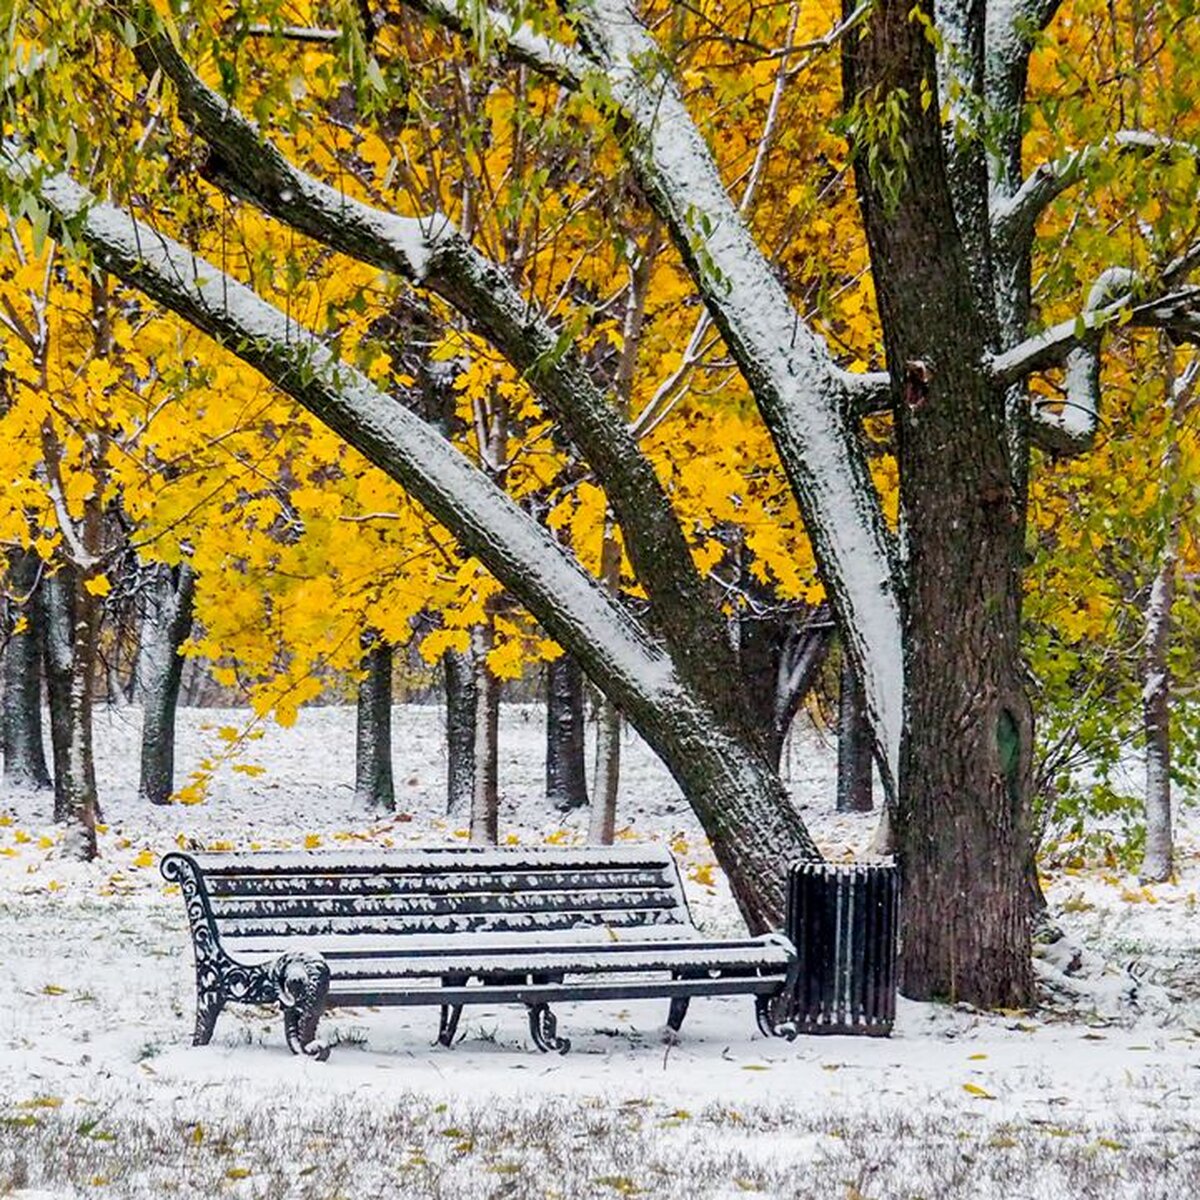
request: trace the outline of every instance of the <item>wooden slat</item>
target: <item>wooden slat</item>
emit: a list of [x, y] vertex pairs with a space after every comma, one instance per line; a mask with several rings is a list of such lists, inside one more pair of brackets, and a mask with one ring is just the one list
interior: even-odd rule
[[605, 953], [597, 953], [595, 948], [580, 948], [568, 953], [558, 949], [493, 952], [466, 952], [387, 959], [375, 958], [341, 959], [330, 962], [334, 984], [352, 980], [454, 976], [481, 978], [493, 976], [549, 974], [592, 974], [606, 972], [694, 971], [699, 972], [752, 973], [763, 969], [782, 974], [790, 960], [787, 951], [780, 945], [755, 943], [745, 947], [721, 946], [642, 947], [637, 950], [619, 947]]
[[615, 929], [663, 923], [680, 923], [677, 909], [630, 909], [606, 911], [559, 911], [544, 913], [519, 912], [372, 918], [359, 916], [336, 916], [313, 919], [297, 918], [276, 922], [265, 919], [225, 919], [218, 924], [221, 939], [257, 938], [261, 939], [317, 937], [326, 934], [385, 934], [389, 935], [458, 934], [483, 932], [522, 932], [537, 931], [550, 933], [582, 927], [611, 927]]
[[521, 872], [477, 873], [445, 872], [438, 875], [387, 876], [346, 874], [320, 877], [285, 876], [271, 877], [231, 877], [208, 881], [208, 893], [213, 900], [227, 900], [297, 896], [337, 896], [370, 898], [378, 895], [428, 897], [499, 892], [594, 891], [598, 892], [654, 890], [672, 893], [674, 882], [661, 872], [620, 870], [611, 872]]
[[374, 985], [363, 986], [350, 981], [331, 985], [326, 1007], [462, 1005], [627, 999], [641, 999], [744, 994], [772, 994], [778, 991], [783, 981], [782, 973], [735, 978], [588, 981], [583, 983], [520, 984], [511, 986], [413, 987], [398, 983], [393, 987]]
[[278, 921], [299, 918], [317, 920], [328, 917], [357, 916], [365, 923], [377, 918], [431, 915], [537, 913], [561, 911], [660, 910], [674, 908], [673, 896], [662, 889], [652, 891], [631, 889], [626, 891], [480, 892], [467, 895], [346, 897], [342, 896], [305, 897], [300, 896], [217, 899], [210, 903], [219, 928], [228, 920], [254, 918]]

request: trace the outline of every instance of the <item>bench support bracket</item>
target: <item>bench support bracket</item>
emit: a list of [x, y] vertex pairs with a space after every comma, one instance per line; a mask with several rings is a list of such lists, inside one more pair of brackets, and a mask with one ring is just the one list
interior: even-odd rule
[[295, 952], [283, 955], [270, 966], [270, 973], [283, 1014], [286, 1042], [293, 1054], [303, 1054], [323, 1062], [329, 1057], [330, 1047], [316, 1036], [318, 1022], [324, 1010], [330, 982], [330, 970], [322, 955], [306, 952]]
[[544, 1001], [527, 1004], [531, 1036], [538, 1048], [544, 1052], [568, 1053], [571, 1044], [568, 1038], [557, 1037], [557, 1021], [549, 1007]]

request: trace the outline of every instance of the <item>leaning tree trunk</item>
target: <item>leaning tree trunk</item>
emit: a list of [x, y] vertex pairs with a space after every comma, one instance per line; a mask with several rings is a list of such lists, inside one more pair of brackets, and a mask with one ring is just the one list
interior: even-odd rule
[[843, 43], [846, 109], [866, 113], [885, 93], [897, 107], [902, 151], [865, 120], [855, 147], [856, 170], [893, 389], [906, 560], [904, 607], [904, 714], [895, 833], [902, 878], [902, 987], [910, 997], [960, 999], [986, 1007], [1023, 1006], [1034, 998], [1024, 873], [1028, 851], [1032, 715], [1020, 673], [1020, 574], [1025, 514], [1023, 490], [1014, 480], [1003, 389], [988, 381], [981, 365], [992, 343], [995, 319], [970, 268], [950, 187], [940, 119], [934, 49], [907, 2], [882, 0], [858, 34]]
[[369, 807], [394, 808], [395, 802], [392, 762], [392, 734], [391, 727], [392, 703], [393, 647], [370, 632], [363, 639], [365, 651], [363, 665], [367, 674], [359, 684], [357, 701], [355, 796], [359, 802]]
[[471, 653], [448, 650], [442, 659], [445, 702], [447, 754], [447, 813], [469, 813], [474, 793], [475, 773], [475, 731], [477, 694], [475, 662]]
[[1174, 856], [1171, 807], [1170, 677], [1168, 659], [1176, 570], [1175, 537], [1178, 529], [1174, 529], [1153, 584], [1146, 614], [1146, 644], [1142, 700], [1144, 729], [1146, 741], [1146, 784], [1145, 801], [1146, 835], [1145, 850], [1139, 874], [1143, 882], [1162, 882], [1170, 879], [1174, 869]]
[[154, 804], [167, 804], [174, 790], [176, 718], [184, 664], [180, 649], [191, 631], [196, 576], [190, 566], [182, 563], [179, 567], [156, 566], [148, 589], [146, 610], [142, 621], [135, 675], [136, 685], [143, 707], [139, 792], [141, 798]]
[[564, 812], [585, 807], [588, 803], [585, 769], [584, 730], [584, 677], [578, 662], [570, 655], [564, 654], [546, 664], [547, 697], [546, 750], [546, 797], [556, 808]]
[[838, 761], [837, 765], [836, 806], [839, 812], [868, 812], [872, 810], [873, 756], [874, 741], [865, 706], [865, 697], [849, 656], [843, 653], [841, 662], [838, 715]]
[[[3, 720], [4, 780], [10, 789], [48, 789], [51, 782], [44, 751], [41, 706], [41, 613], [35, 595], [43, 568], [39, 557], [31, 550], [15, 550], [9, 554], [9, 609], [10, 631], [3, 662], [4, 703]], [[19, 621], [24, 628], [16, 629]]]

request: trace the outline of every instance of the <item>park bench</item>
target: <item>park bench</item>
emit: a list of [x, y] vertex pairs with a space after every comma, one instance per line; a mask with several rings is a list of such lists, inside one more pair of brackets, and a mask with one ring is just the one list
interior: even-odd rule
[[525, 1004], [532, 1038], [540, 1050], [566, 1052], [570, 1041], [558, 1036], [552, 1001], [669, 998], [668, 1037], [677, 1036], [692, 996], [753, 994], [759, 1026], [767, 1035], [795, 1036], [786, 1011], [795, 980], [796, 949], [781, 933], [742, 939], [710, 939], [691, 921], [676, 863], [670, 852], [652, 847], [566, 849], [451, 847], [415, 850], [165, 855], [160, 866], [164, 877], [180, 885], [190, 925], [195, 957], [197, 997], [194, 1045], [206, 1044], [227, 1001], [280, 1005], [288, 1048], [324, 1060], [329, 1050], [317, 1037], [318, 1019], [328, 1007], [439, 1006], [438, 1043], [451, 1046], [464, 1004]]

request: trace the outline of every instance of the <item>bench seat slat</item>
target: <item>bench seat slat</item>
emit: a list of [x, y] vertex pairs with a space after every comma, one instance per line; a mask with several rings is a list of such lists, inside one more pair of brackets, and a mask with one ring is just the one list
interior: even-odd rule
[[782, 945], [760, 944], [745, 949], [716, 945], [620, 949], [616, 952], [596, 953], [594, 948], [581, 948], [572, 953], [549, 951], [464, 952], [397, 959], [357, 958], [330, 960], [333, 982], [353, 979], [413, 978], [464, 975], [477, 976], [550, 973], [581, 974], [683, 970], [725, 971], [770, 969], [782, 974], [790, 958]]
[[416, 849], [333, 851], [257, 851], [249, 853], [198, 853], [191, 856], [206, 877], [294, 874], [302, 875], [430, 872], [436, 874], [467, 871], [499, 873], [528, 870], [598, 869], [629, 868], [674, 869], [669, 852], [651, 846], [571, 848], [544, 846], [501, 848], [454, 845]]
[[564, 983], [471, 986], [453, 987], [429, 986], [425, 988], [383, 983], [362, 985], [351, 981], [331, 984], [326, 1007], [465, 1005], [517, 1002], [525, 1004], [563, 1000], [641, 999], [746, 994], [770, 995], [779, 991], [783, 978], [782, 973], [754, 977], [746, 977], [644, 981], [628, 980], [591, 980], [581, 983]]
[[617, 929], [662, 923], [678, 923], [677, 910], [628, 910], [489, 913], [439, 915], [370, 917], [363, 915], [337, 916], [312, 919], [302, 917], [275, 922], [268, 919], [228, 919], [218, 922], [221, 940], [246, 938], [309, 937], [330, 933], [407, 935], [426, 934], [463, 934], [484, 931], [521, 931], [551, 933], [586, 927]]
[[219, 927], [232, 920], [246, 919], [287, 920], [291, 918], [318, 920], [329, 917], [359, 917], [364, 925], [377, 917], [453, 916], [459, 914], [495, 914], [627, 910], [666, 910], [677, 908], [673, 895], [662, 889], [656, 891], [627, 889], [622, 891], [574, 890], [566, 891], [511, 892], [494, 890], [469, 894], [358, 896], [341, 895], [261, 897], [211, 900], [211, 907]]
[[[674, 882], [660, 865], [636, 869], [621, 867], [608, 870], [550, 870], [544, 867], [534, 870], [507, 870], [500, 874], [478, 870], [379, 874], [347, 871], [328, 874], [289, 874], [265, 875], [261, 872], [221, 875], [207, 881], [208, 894], [214, 899], [270, 895], [338, 896], [471, 894], [477, 892], [630, 889], [659, 889], [674, 894]], [[503, 889], [497, 882], [501, 877], [507, 882]]]

